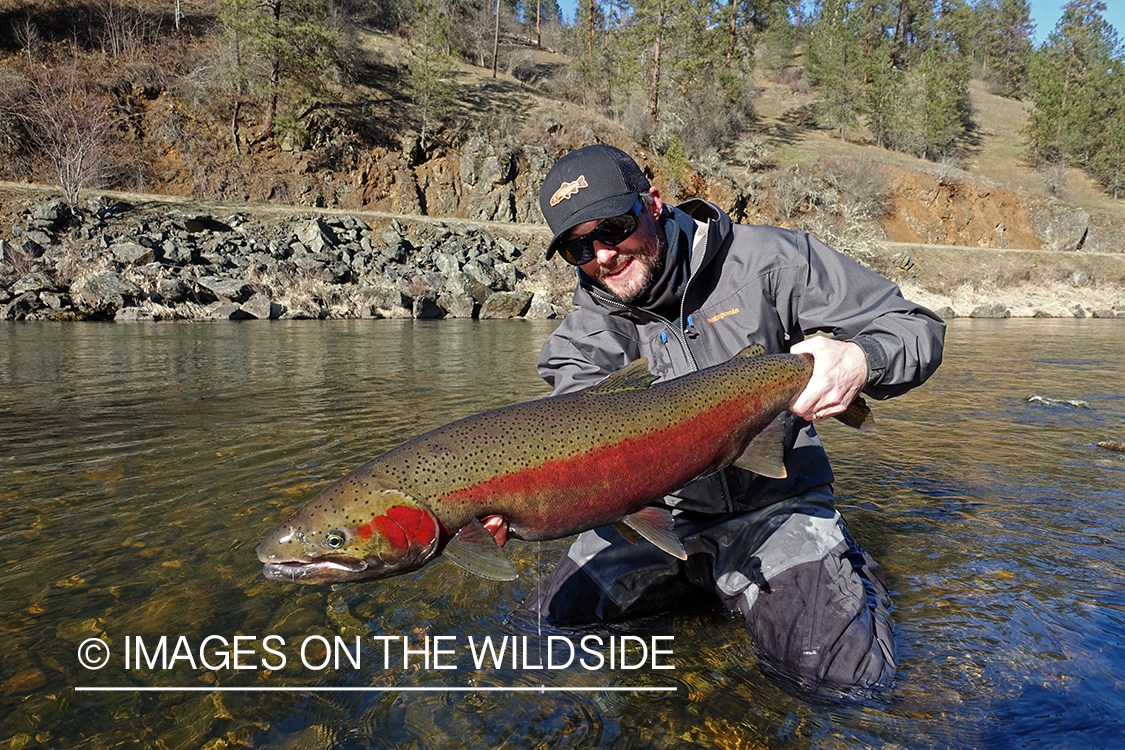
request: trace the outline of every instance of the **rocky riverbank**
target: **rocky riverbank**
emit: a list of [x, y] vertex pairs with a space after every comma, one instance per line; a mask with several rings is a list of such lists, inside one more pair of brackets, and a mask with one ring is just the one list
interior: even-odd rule
[[32, 205], [13, 229], [14, 241], [3, 243], [3, 262], [0, 266], [0, 320], [201, 320], [362, 318], [551, 318], [566, 314], [573, 272], [542, 260], [542, 240], [515, 227], [509, 237], [469, 222], [416, 221], [408, 225], [393, 219], [375, 224], [350, 215], [298, 215], [262, 218], [245, 213], [221, 215], [166, 206], [141, 208], [99, 196], [78, 217], [59, 199]]
[[[7, 240], [0, 240], [0, 320], [209, 320], [362, 318], [556, 318], [569, 312], [574, 271], [559, 260], [543, 260], [547, 231], [542, 225], [429, 219], [362, 212], [301, 213], [299, 208], [212, 210], [185, 203], [137, 203], [101, 196], [92, 198], [78, 216], [61, 200], [32, 201], [14, 220]], [[1012, 283], [988, 283], [973, 257], [939, 257], [938, 252], [890, 250], [866, 261], [901, 284], [906, 295], [947, 317], [1125, 317], [1125, 289], [1116, 283], [1095, 283], [1089, 272], [1070, 269], [1079, 253], [1039, 251], [1031, 260], [1006, 257], [1002, 262], [1039, 267], [1039, 279], [1030, 283], [1022, 270]], [[950, 270], [968, 264], [974, 268], [967, 280], [957, 280]], [[986, 260], [997, 268], [1001, 260]]]

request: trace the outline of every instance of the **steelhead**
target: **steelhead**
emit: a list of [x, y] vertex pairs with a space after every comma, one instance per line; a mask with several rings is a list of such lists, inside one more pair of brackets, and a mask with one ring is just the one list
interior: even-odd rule
[[[734, 464], [766, 476], [785, 477], [783, 458], [788, 410], [812, 376], [812, 357], [806, 354], [763, 355], [762, 347], [752, 345], [725, 363], [658, 384], [647, 369], [647, 360], [641, 358], [586, 390], [503, 407], [471, 416], [430, 431], [357, 468], [326, 489], [263, 540], [256, 550], [267, 579], [300, 583], [334, 583], [382, 578], [417, 569], [442, 553], [467, 570], [498, 581], [516, 578], [516, 570], [479, 519], [502, 516], [509, 536], [526, 540], [556, 539], [613, 523], [629, 538], [634, 531], [680, 559], [687, 557], [672, 530], [672, 515], [665, 509], [646, 505], [700, 477]], [[861, 398], [839, 419], [858, 427], [871, 426], [870, 413]]]

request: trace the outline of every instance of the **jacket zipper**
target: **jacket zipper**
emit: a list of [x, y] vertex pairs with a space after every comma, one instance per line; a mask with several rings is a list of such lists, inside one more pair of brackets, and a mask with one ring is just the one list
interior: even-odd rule
[[[688, 290], [695, 276], [694, 271], [690, 271], [688, 279], [685, 283], [680, 305], [680, 316], [681, 326], [678, 327], [665, 318], [654, 313], [646, 313], [662, 323], [665, 328], [672, 331], [686, 356], [691, 372], [699, 372], [699, 367], [688, 345], [686, 331], [682, 328], [687, 322], [685, 315], [685, 306]], [[588, 288], [590, 294], [609, 306], [636, 314], [640, 309], [621, 302], [615, 298], [607, 295], [597, 288], [592, 286]], [[726, 512], [733, 512], [733, 498], [725, 471], [718, 471], [718, 475], [722, 504]]]

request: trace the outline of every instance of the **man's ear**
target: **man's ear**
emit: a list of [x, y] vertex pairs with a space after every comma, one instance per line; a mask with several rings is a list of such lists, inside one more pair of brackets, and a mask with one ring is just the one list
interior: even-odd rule
[[663, 209], [663, 204], [660, 196], [660, 192], [658, 188], [654, 186], [651, 186], [648, 191], [649, 195], [653, 197], [650, 213], [654, 221], [658, 221]]

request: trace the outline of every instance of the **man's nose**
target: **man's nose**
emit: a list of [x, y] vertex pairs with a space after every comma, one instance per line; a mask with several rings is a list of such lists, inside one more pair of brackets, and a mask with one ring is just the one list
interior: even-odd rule
[[596, 259], [600, 265], [609, 265], [615, 260], [619, 252], [617, 246], [606, 245], [599, 241], [595, 240], [593, 244]]

